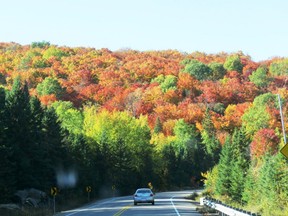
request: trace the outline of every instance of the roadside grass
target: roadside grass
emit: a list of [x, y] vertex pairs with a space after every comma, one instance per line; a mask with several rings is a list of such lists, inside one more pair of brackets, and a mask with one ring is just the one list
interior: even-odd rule
[[19, 210], [15, 210], [1, 209], [0, 211], [0, 215], [3, 216], [49, 216], [53, 215], [53, 210], [48, 208], [30, 208], [28, 209]]
[[200, 196], [195, 192], [192, 193], [192, 194], [184, 198], [191, 200], [198, 201], [200, 200]]
[[[51, 198], [49, 206], [45, 207], [34, 208], [32, 207], [27, 207], [20, 209], [4, 209], [0, 208], [0, 215], [3, 216], [53, 216], [54, 214], [54, 208], [53, 201]], [[65, 196], [56, 196], [55, 204], [56, 202], [55, 209], [55, 214], [60, 212], [63, 211], [76, 208], [88, 203], [87, 197], [80, 197], [75, 195], [70, 197]]]
[[195, 192], [193, 192], [193, 193], [186, 197], [185, 198], [193, 201], [192, 203], [197, 206], [196, 209], [196, 211], [205, 216], [206, 215], [218, 215], [218, 213], [213, 209], [209, 208], [205, 206], [201, 206], [200, 203], [200, 198], [203, 197], [203, 194], [199, 194]]

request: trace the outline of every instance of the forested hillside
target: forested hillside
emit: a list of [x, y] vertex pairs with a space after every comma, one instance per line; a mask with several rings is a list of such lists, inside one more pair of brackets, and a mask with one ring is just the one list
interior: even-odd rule
[[228, 202], [269, 215], [282, 215], [274, 211], [288, 212], [288, 173], [287, 160], [279, 151], [284, 145], [277, 94], [280, 94], [286, 129], [288, 125], [288, 58], [275, 58], [260, 62], [255, 62], [241, 52], [231, 53], [206, 54], [198, 52], [184, 53], [174, 50], [140, 52], [135, 50], [121, 50], [113, 52], [107, 49], [62, 47], [45, 42], [35, 42], [30, 45], [20, 45], [16, 43], [0, 43], [0, 186], [1, 202], [8, 202], [16, 190], [33, 187], [48, 192], [52, 186], [57, 185], [57, 173], [69, 172], [73, 170], [75, 181], [58, 183], [62, 189], [68, 188], [85, 197], [85, 187], [91, 184], [95, 197], [103, 188], [112, 189], [123, 194], [132, 192], [137, 186], [146, 186], [150, 181], [155, 189], [162, 190], [178, 187], [202, 185], [204, 178], [206, 193]]

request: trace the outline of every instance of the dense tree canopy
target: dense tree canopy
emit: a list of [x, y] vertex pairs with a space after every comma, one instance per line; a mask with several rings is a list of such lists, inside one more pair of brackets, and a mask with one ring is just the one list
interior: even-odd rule
[[205, 80], [210, 78], [211, 76], [212, 78], [212, 69], [207, 65], [199, 61], [195, 60], [191, 60], [186, 63], [184, 71], [185, 72], [189, 73], [190, 75], [195, 77], [196, 79], [201, 80]]
[[232, 71], [236, 71], [240, 73], [242, 72], [243, 66], [243, 65], [239, 56], [237, 55], [233, 55], [228, 57], [227, 58], [224, 64], [224, 68], [227, 70]]
[[[283, 173], [287, 173], [287, 164], [278, 152], [284, 144], [278, 102], [275, 94], [280, 94], [284, 119], [288, 119], [287, 58], [277, 58], [261, 62], [255, 62], [241, 52], [231, 53], [205, 54], [200, 52], [182, 53], [175, 50], [141, 52], [133, 50], [120, 50], [115, 52], [105, 49], [60, 47], [44, 41], [23, 46], [15, 43], [0, 43], [0, 175], [5, 177], [0, 179], [0, 193], [6, 195], [0, 198], [7, 201], [18, 188], [35, 187], [47, 191], [53, 184], [57, 184], [56, 172], [57, 168], [66, 169], [74, 168], [80, 176], [74, 189], [79, 191], [89, 183], [95, 190], [95, 197], [103, 186], [125, 193], [131, 192], [136, 186], [144, 186], [151, 181], [158, 190], [182, 186], [195, 186], [200, 184], [201, 173], [207, 177], [206, 187], [210, 194], [231, 201], [238, 202], [245, 201], [248, 207], [256, 199], [260, 200], [269, 193], [269, 181], [276, 176], [278, 182], [285, 182]], [[270, 185], [274, 191], [272, 196], [282, 204], [287, 197], [282, 190], [274, 193], [278, 185]], [[262, 192], [254, 192], [250, 190], [252, 184]], [[271, 165], [277, 167], [270, 175]], [[259, 201], [259, 209], [264, 209]], [[231, 178], [227, 179], [228, 172]]]

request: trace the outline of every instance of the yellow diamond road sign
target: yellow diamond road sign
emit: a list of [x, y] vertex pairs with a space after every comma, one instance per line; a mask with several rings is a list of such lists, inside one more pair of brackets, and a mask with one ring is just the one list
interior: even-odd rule
[[50, 191], [52, 196], [56, 196], [58, 191], [57, 192], [57, 188], [56, 187], [52, 187]]
[[87, 192], [90, 193], [92, 189], [91, 186], [87, 186], [86, 189]]
[[286, 144], [280, 151], [287, 159], [288, 157], [288, 144]]

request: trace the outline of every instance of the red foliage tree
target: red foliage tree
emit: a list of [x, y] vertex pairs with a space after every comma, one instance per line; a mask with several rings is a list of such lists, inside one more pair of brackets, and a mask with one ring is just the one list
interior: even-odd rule
[[198, 122], [202, 122], [204, 115], [206, 107], [204, 104], [202, 104], [192, 103], [191, 99], [187, 99], [177, 105], [178, 114], [178, 118], [183, 118], [187, 123], [194, 124]]
[[276, 135], [274, 130], [272, 129], [265, 129], [267, 128], [259, 130], [255, 135], [254, 134], [253, 140], [250, 146], [250, 149], [252, 157], [257, 158], [258, 158], [266, 153], [274, 154], [278, 151], [279, 137]]

